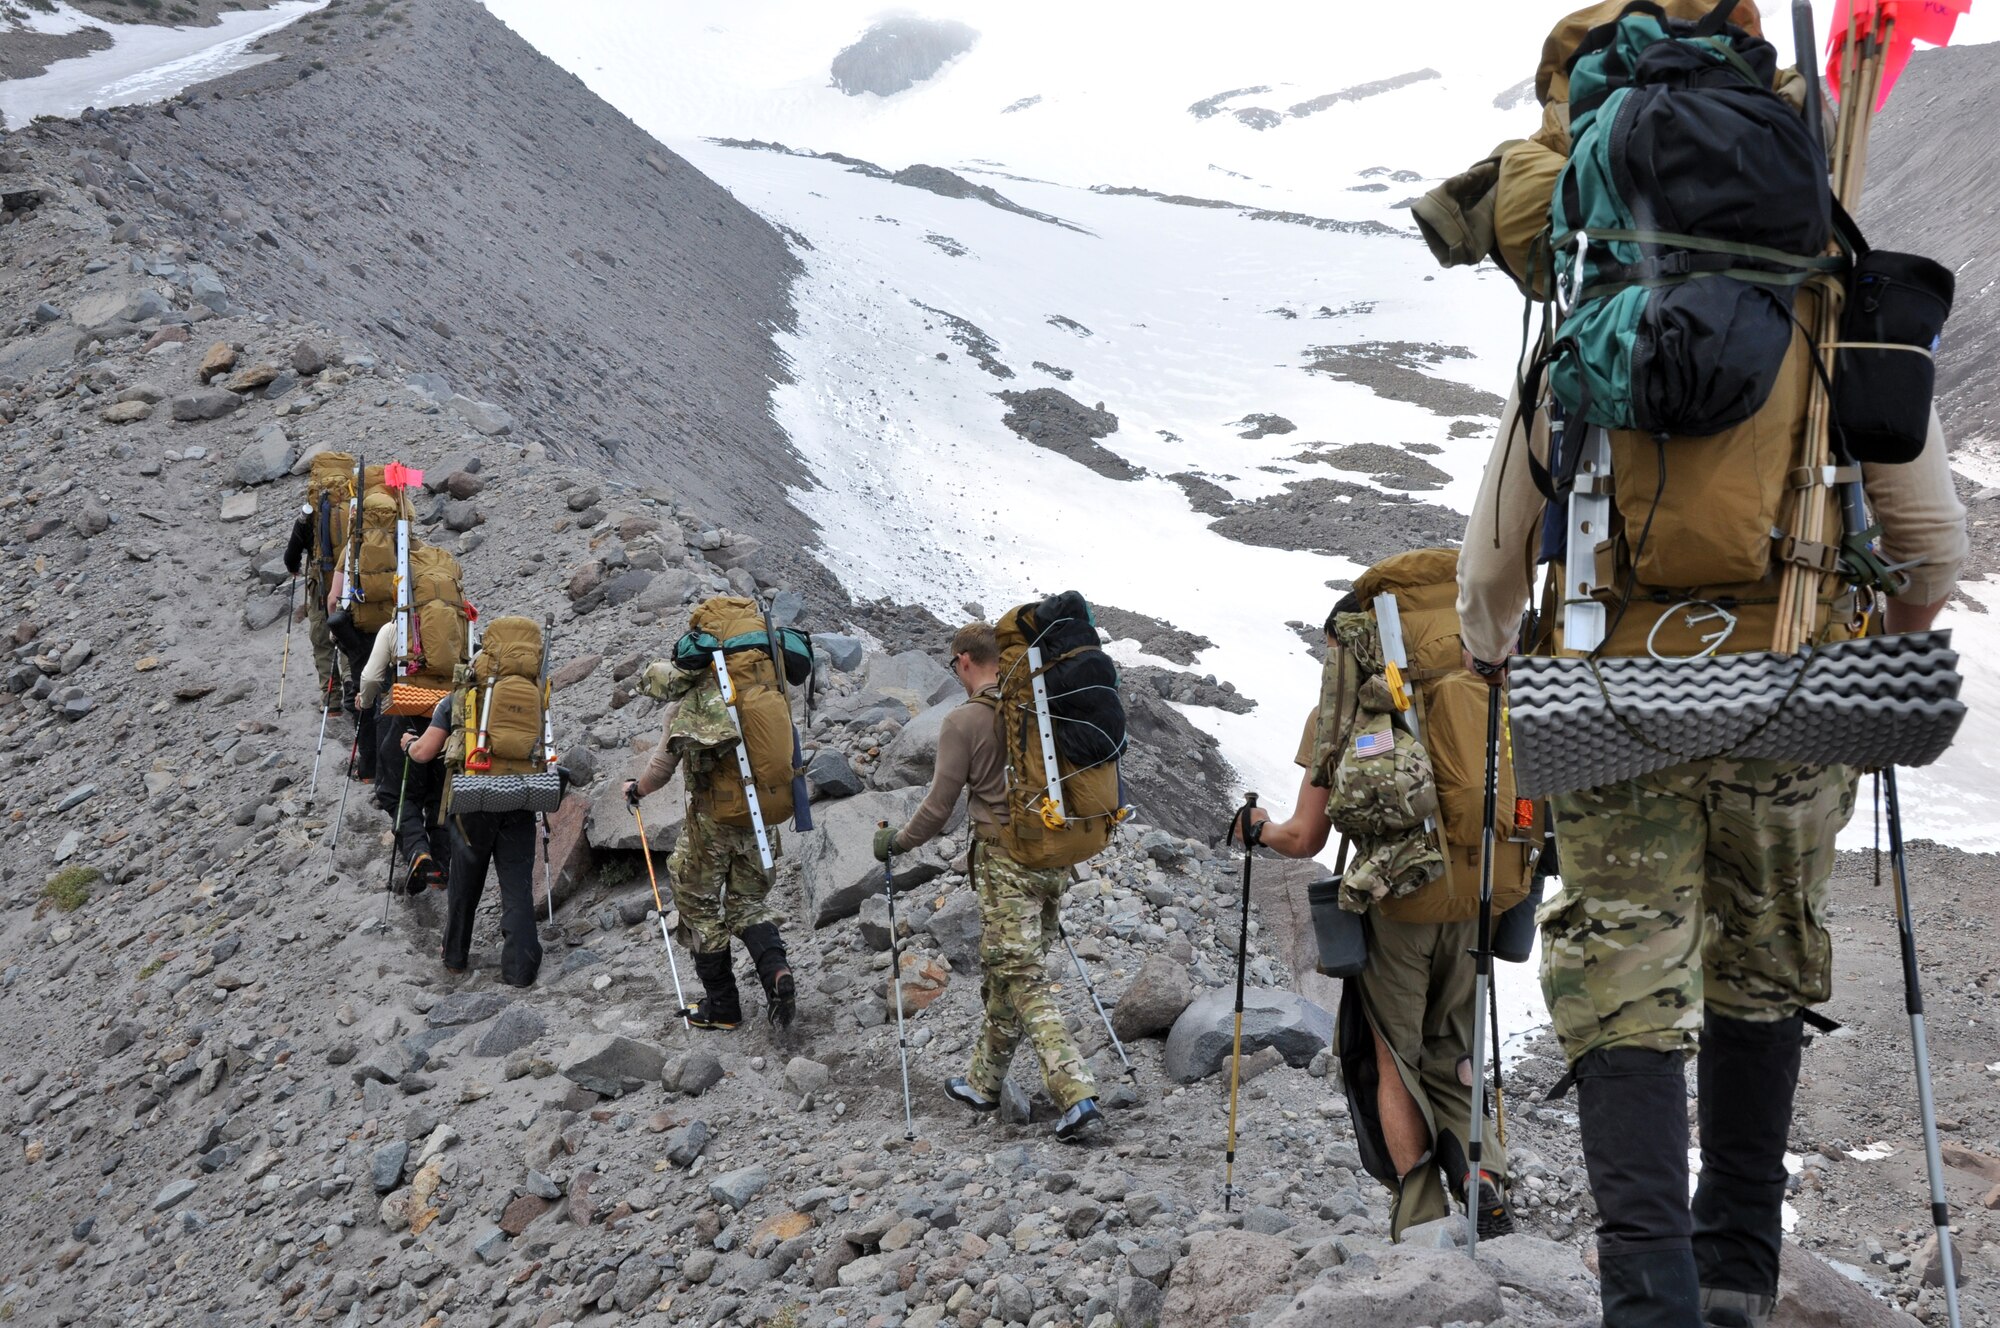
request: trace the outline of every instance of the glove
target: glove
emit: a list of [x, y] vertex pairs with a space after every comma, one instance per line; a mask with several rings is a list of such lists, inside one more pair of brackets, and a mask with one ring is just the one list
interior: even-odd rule
[[895, 840], [900, 828], [892, 825], [886, 825], [877, 829], [873, 841], [873, 854], [878, 861], [887, 863], [895, 851]]
[[642, 796], [637, 781], [627, 781], [624, 787], [625, 800], [630, 808], [637, 808], [640, 804]]
[[575, 782], [575, 775], [569, 767], [558, 764], [555, 769], [559, 782], [559, 788], [566, 792], [569, 786]]

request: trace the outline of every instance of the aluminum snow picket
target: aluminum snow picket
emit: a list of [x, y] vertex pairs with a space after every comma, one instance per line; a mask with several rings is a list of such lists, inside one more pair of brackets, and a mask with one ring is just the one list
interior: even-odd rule
[[1613, 783], [1691, 761], [1727, 756], [1870, 767], [1927, 765], [1948, 748], [1965, 713], [1949, 630], [1839, 641], [1791, 656], [1763, 652], [1688, 660], [1516, 657], [1510, 667], [1510, 723], [1520, 796], [1537, 798]]

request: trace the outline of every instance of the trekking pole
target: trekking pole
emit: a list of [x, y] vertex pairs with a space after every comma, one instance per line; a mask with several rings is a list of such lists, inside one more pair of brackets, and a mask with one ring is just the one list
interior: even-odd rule
[[293, 621], [296, 613], [297, 575], [292, 575], [287, 593], [286, 629], [281, 660], [280, 686], [275, 707], [276, 712], [282, 712], [285, 687], [289, 662], [289, 647], [292, 636]]
[[351, 745], [349, 765], [346, 777], [343, 781], [342, 794], [336, 821], [330, 841], [330, 867], [337, 850], [341, 829], [344, 822], [344, 810], [349, 789], [353, 782], [353, 770], [356, 762], [360, 737], [358, 722], [355, 737]]
[[388, 921], [390, 898], [394, 890], [396, 868], [400, 855], [400, 831], [407, 789], [407, 779], [412, 759], [405, 748], [396, 811], [392, 827], [392, 856], [388, 877], [385, 883], [383, 922], [385, 929]]
[[[900, 957], [894, 906], [892, 857], [884, 859], [883, 872], [885, 898], [888, 904], [892, 975], [897, 1021], [897, 1033], [906, 1123], [905, 1141], [915, 1140], [908, 1072], [908, 1044], [905, 1034], [902, 991], [900, 980]], [[887, 821], [878, 821], [878, 830], [887, 828]]]
[[1081, 959], [1067, 935], [1066, 930], [1058, 919], [1058, 934], [1065, 946], [1118, 1054], [1128, 1077], [1135, 1075], [1135, 1068], [1130, 1061]]
[[308, 794], [308, 806], [316, 794], [317, 775], [320, 764], [333, 696], [339, 680], [337, 671], [330, 673], [323, 702], [322, 718], [316, 743], [314, 760]]
[[689, 1029], [688, 1010], [680, 980], [665, 915], [664, 903], [659, 891], [655, 869], [639, 805], [635, 799], [630, 803], [635, 818], [654, 899], [664, 947], [668, 958], [677, 1001], [677, 1012], [683, 1020], [684, 1029]]
[[1505, 1110], [1502, 1083], [1502, 1042], [1497, 995], [1497, 983], [1491, 983], [1488, 989], [1493, 1048], [1493, 1090], [1497, 1140], [1503, 1150], [1506, 1146]]
[[551, 874], [549, 859], [549, 846], [550, 836], [547, 813], [539, 814], [543, 882], [545, 891], [549, 923], [554, 921], [554, 906], [553, 901], [554, 881]]
[[1235, 828], [1242, 842], [1244, 852], [1242, 906], [1235, 994], [1233, 1044], [1231, 1061], [1226, 1148], [1224, 1205], [1225, 1213], [1230, 1212], [1233, 1198], [1233, 1171], [1236, 1152], [1236, 1134], [1241, 1062], [1241, 1048], [1247, 956], [1248, 916], [1251, 899], [1251, 882], [1254, 847], [1260, 837], [1260, 830], [1249, 819], [1257, 804], [1257, 793], [1247, 792], [1245, 805], [1237, 814]]
[[1925, 1022], [1907, 877], [1907, 867], [1895, 770], [1892, 765], [1877, 774], [1877, 799], [1886, 803], [1897, 919], [1905, 992], [1905, 1001], [1911, 1029], [1919, 1105], [1929, 1183], [1932, 1222], [1935, 1228], [1949, 1328], [1960, 1328], [1960, 1313], [1957, 1277], [1928, 1054]]
[[1493, 862], [1496, 843], [1499, 731], [1502, 697], [1499, 682], [1489, 679], [1486, 762], [1482, 836], [1480, 898], [1475, 950], [1475, 983], [1470, 1116], [1467, 1139], [1468, 1166], [1466, 1248], [1469, 1257], [1477, 1257], [1480, 1173], [1483, 1144], [1487, 1004], [1491, 987], [1492, 958], [1490, 945]]

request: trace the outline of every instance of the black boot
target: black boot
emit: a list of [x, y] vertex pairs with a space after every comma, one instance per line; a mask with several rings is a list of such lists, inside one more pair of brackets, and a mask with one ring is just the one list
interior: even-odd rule
[[1682, 1054], [1621, 1047], [1592, 1051], [1575, 1063], [1581, 1142], [1590, 1184], [1600, 1214], [1597, 1235], [1604, 1328], [1699, 1328], [1701, 1321], [1687, 1196], [1688, 1144], [1685, 1074]]
[[789, 1028], [796, 1013], [796, 984], [778, 928], [774, 923], [762, 922], [745, 929], [740, 936], [757, 970], [767, 1001], [768, 1014], [771, 1022], [782, 1028]]
[[1777, 1293], [1787, 1171], [1783, 1160], [1801, 1064], [1803, 1021], [1799, 1014], [1777, 1022], [1748, 1022], [1710, 1013], [1706, 1016], [1697, 1063], [1702, 1170], [1692, 1204], [1693, 1246], [1709, 1324], [1754, 1328], [1768, 1318]]
[[[1478, 1187], [1478, 1214], [1476, 1228], [1480, 1238], [1492, 1238], [1512, 1234], [1515, 1228], [1499, 1177], [1482, 1167]], [[1465, 1203], [1470, 1165], [1463, 1148], [1452, 1131], [1440, 1131], [1434, 1152], [1449, 1192], [1461, 1212]]]
[[731, 1031], [741, 1023], [740, 1002], [729, 951], [725, 949], [717, 952], [696, 952], [693, 957], [695, 969], [706, 993], [687, 1013], [688, 1021], [694, 1028]]

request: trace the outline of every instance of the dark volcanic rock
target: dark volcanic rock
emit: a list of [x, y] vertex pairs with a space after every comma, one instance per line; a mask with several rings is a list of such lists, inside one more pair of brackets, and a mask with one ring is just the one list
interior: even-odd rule
[[1037, 388], [1024, 391], [1004, 391], [997, 394], [1009, 409], [1002, 422], [1020, 437], [1078, 462], [1100, 475], [1117, 480], [1137, 479], [1143, 472], [1095, 441], [1114, 433], [1118, 427], [1117, 416], [1102, 408], [1085, 406], [1058, 388]]
[[830, 69], [833, 85], [850, 97], [868, 93], [890, 97], [934, 76], [950, 61], [969, 50], [978, 39], [977, 31], [960, 22], [901, 16], [875, 23], [857, 41], [834, 56]]

